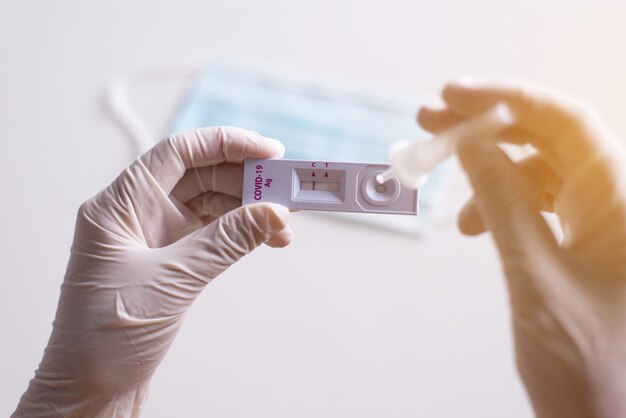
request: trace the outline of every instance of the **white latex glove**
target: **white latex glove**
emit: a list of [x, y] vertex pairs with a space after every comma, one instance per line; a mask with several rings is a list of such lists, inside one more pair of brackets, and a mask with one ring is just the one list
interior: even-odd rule
[[240, 207], [242, 187], [242, 161], [246, 158], [282, 157], [285, 149], [278, 141], [236, 128], [208, 128], [176, 135], [161, 142], [134, 162], [107, 188], [81, 206], [78, 215], [74, 241], [52, 333], [42, 361], [12, 417], [137, 417], [146, 398], [150, 379], [175, 338], [186, 311], [208, 283], [240, 258], [264, 242], [274, 246], [287, 246], [291, 233], [287, 225], [289, 211], [280, 205], [262, 204]]
[[[500, 101], [506, 102], [518, 119], [516, 126], [496, 138], [470, 138], [459, 144], [458, 155], [474, 190], [474, 197], [461, 213], [459, 220], [461, 231], [471, 235], [490, 230], [501, 256], [510, 296], [517, 366], [538, 417], [626, 417], [626, 153], [623, 145], [586, 106], [552, 92], [535, 87], [474, 82], [449, 84], [443, 91], [444, 109], [423, 108], [417, 118], [425, 129], [435, 132], [448, 128], [463, 119], [486, 110]], [[539, 154], [515, 164], [494, 144], [498, 141], [533, 144]], [[558, 243], [539, 211], [555, 211], [564, 230], [564, 241]]]

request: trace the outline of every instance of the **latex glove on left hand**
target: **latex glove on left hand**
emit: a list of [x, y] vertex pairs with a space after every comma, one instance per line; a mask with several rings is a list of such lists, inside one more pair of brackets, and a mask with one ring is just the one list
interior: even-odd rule
[[133, 163], [107, 188], [81, 206], [78, 215], [74, 241], [52, 333], [42, 361], [12, 417], [137, 417], [146, 397], [150, 379], [172, 343], [188, 308], [208, 283], [231, 265], [263, 243], [279, 247], [289, 244], [291, 232], [287, 224], [289, 213], [285, 207], [272, 204], [257, 204], [240, 208], [242, 187], [242, 161], [247, 158], [281, 158], [285, 149], [278, 141], [236, 128], [207, 128], [192, 132], [175, 135], [161, 142]]

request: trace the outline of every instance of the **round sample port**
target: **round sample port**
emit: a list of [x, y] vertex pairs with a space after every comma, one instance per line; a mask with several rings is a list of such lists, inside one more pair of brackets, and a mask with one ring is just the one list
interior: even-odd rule
[[376, 176], [384, 171], [373, 171], [365, 176], [361, 184], [361, 192], [366, 201], [371, 204], [377, 206], [385, 206], [394, 202], [398, 197], [400, 193], [400, 185], [398, 180], [394, 177], [385, 183], [381, 184], [376, 180]]

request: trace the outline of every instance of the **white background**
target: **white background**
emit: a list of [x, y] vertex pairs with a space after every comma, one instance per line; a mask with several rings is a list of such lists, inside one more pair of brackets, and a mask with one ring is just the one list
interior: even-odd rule
[[[530, 78], [560, 88], [591, 101], [619, 133], [625, 133], [626, 54], [624, 50], [626, 6], [621, 2], [455, 0], [385, 1], [296, 0], [152, 1], [109, 0], [105, 1], [4, 1], [0, 6], [0, 290], [0, 416], [9, 416], [35, 370], [49, 335], [72, 236], [75, 213], [80, 203], [108, 184], [134, 157], [129, 141], [103, 110], [102, 91], [110, 76], [146, 67], [227, 55], [340, 82], [344, 81], [416, 97], [416, 103], [435, 100], [439, 88], [449, 78], [463, 74]], [[532, 414], [514, 367], [506, 298], [496, 254], [488, 237], [463, 238], [451, 223], [422, 240], [301, 213], [293, 215], [294, 243], [285, 250], [259, 249], [212, 283], [192, 308], [176, 342], [153, 380], [152, 393], [143, 415], [147, 417], [512, 417], [527, 417]], [[144, 109], [155, 132], [163, 132], [171, 102], [154, 92]]]

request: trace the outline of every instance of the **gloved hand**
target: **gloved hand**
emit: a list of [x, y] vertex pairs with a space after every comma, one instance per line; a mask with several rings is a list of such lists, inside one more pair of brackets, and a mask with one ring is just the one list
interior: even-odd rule
[[[626, 417], [626, 155], [624, 147], [591, 110], [576, 101], [538, 87], [473, 82], [451, 83], [441, 93], [446, 106], [440, 109], [423, 108], [418, 115], [419, 124], [431, 132], [441, 131], [470, 116], [486, 110], [499, 101], [507, 102], [517, 119], [516, 125], [495, 138], [467, 138], [458, 145], [458, 155], [474, 190], [474, 197], [461, 212], [459, 222], [462, 232], [471, 235], [490, 230], [500, 254], [509, 289], [517, 366], [538, 417]], [[495, 144], [501, 141], [532, 144], [538, 153], [515, 164]], [[539, 210], [556, 212], [564, 234], [563, 242], [558, 242]]]
[[289, 211], [280, 205], [260, 204], [240, 207], [242, 187], [242, 161], [246, 158], [282, 157], [285, 149], [278, 141], [236, 128], [208, 128], [176, 135], [161, 142], [134, 162], [108, 187], [82, 205], [79, 211], [73, 244], [52, 333], [42, 361], [12, 417], [137, 417], [146, 397], [150, 379], [175, 338], [186, 311], [208, 283], [231, 265], [262, 243], [278, 247], [289, 244], [291, 232], [287, 225]]

